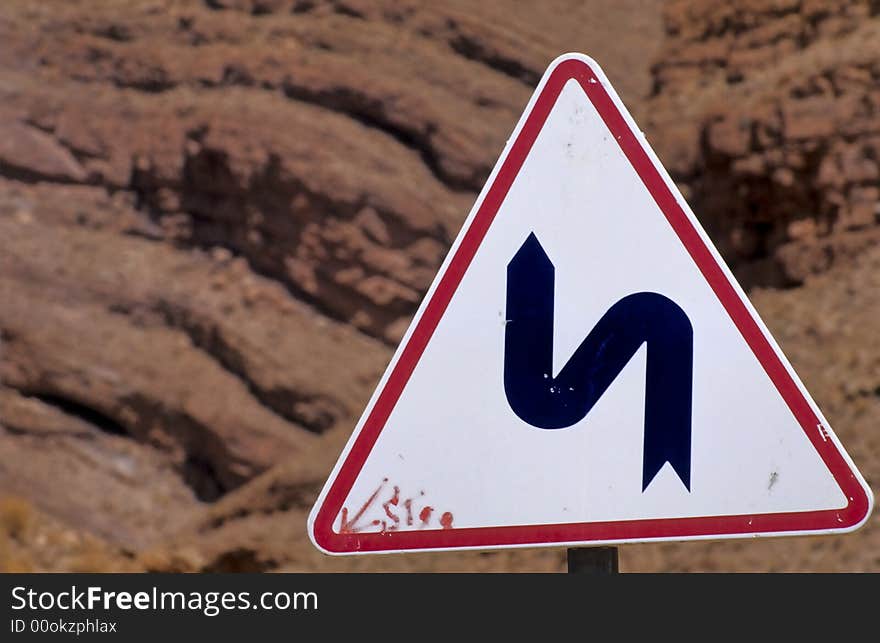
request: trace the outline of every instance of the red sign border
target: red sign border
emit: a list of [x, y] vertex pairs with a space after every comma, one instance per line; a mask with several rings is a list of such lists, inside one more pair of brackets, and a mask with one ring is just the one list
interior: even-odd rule
[[[590, 64], [582, 57], [565, 57], [551, 71], [493, 181], [408, 340], [385, 385], [324, 498], [313, 523], [313, 537], [317, 545], [331, 553], [470, 548], [633, 541], [833, 530], [853, 528], [866, 518], [872, 502], [836, 444], [823, 433], [821, 422], [760, 326], [670, 189], [638, 134], [634, 132]], [[735, 324], [773, 382], [847, 498], [847, 507], [840, 509], [784, 513], [471, 528], [432, 529], [375, 533], [336, 533], [332, 527], [354, 483], [507, 194], [565, 84], [572, 79], [578, 82]]]

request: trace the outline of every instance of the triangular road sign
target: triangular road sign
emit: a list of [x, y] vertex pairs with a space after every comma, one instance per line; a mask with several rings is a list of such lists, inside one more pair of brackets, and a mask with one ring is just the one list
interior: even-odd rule
[[312, 511], [308, 528], [314, 543], [326, 553], [351, 553], [603, 543], [851, 531], [865, 522], [873, 504], [870, 490], [594, 60], [571, 53], [554, 61], [543, 77]]

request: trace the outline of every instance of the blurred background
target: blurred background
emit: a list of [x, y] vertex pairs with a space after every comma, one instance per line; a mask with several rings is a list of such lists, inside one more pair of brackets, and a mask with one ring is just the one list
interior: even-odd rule
[[[599, 61], [874, 490], [880, 482], [880, 7], [878, 0], [652, 0], [443, 1], [376, 0], [2, 0], [0, 15], [0, 571], [306, 571], [387, 570], [563, 571], [564, 549], [333, 559], [319, 554], [307, 540], [305, 520], [312, 503], [545, 67], [561, 52], [582, 51]], [[865, 528], [849, 536], [621, 547], [622, 571], [880, 570], [880, 511]]]

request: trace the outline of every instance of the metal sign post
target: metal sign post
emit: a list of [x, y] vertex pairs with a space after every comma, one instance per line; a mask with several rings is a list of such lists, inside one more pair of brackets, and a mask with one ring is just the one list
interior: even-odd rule
[[567, 548], [567, 573], [590, 574], [605, 575], [619, 573], [618, 547], [586, 547], [582, 548]]

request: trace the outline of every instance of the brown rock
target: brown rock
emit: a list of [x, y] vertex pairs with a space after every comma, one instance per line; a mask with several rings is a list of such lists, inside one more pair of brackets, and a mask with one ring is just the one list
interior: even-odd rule
[[43, 132], [11, 118], [10, 115], [0, 113], [0, 166], [6, 176], [28, 179], [44, 179], [59, 182], [77, 183], [85, 180], [86, 172], [70, 152], [58, 140]]
[[[790, 223], [811, 218], [820, 237], [843, 229], [872, 228], [878, 224], [859, 188], [876, 184], [878, 167], [876, 79], [880, 73], [877, 63], [880, 44], [880, 19], [864, 0], [772, 3], [762, 0], [726, 7], [683, 0], [667, 3], [665, 15], [669, 38], [654, 70], [655, 84], [647, 130], [676, 180], [688, 186], [690, 204], [719, 244], [721, 252], [746, 284], [793, 285], [808, 275], [853, 258], [842, 247], [852, 248], [850, 240], [792, 238]], [[762, 242], [758, 245], [736, 241], [757, 236]], [[682, 131], [690, 131], [690, 143], [682, 146]], [[720, 49], [729, 50], [729, 56], [718, 58]]]

